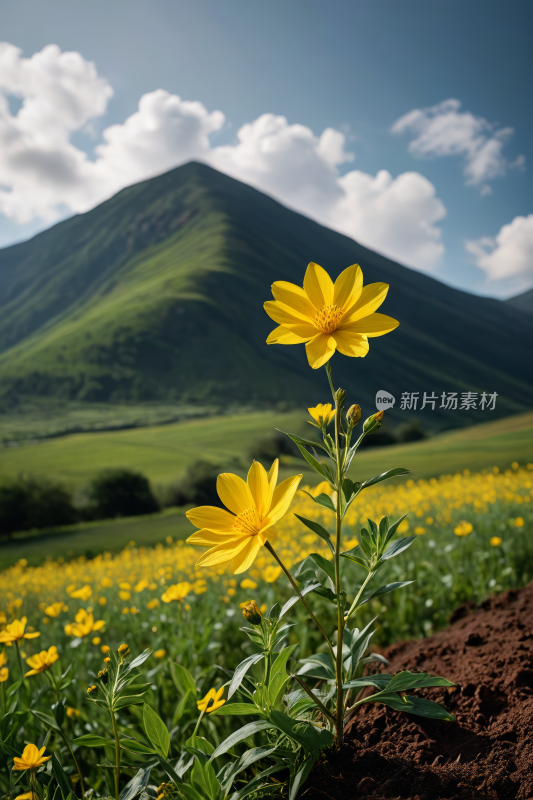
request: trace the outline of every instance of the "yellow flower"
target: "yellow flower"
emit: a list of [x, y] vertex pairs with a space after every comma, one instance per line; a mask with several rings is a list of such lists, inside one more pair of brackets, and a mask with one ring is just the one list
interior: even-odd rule
[[0, 668], [0, 683], [2, 683], [8, 680], [9, 674], [9, 670], [7, 667], [4, 667]]
[[262, 616], [260, 610], [256, 604], [255, 600], [250, 600], [240, 604], [240, 606], [244, 618], [253, 625], [260, 625], [262, 620]]
[[0, 652], [0, 667], [3, 667], [7, 662], [7, 658], [4, 652], [2, 652], [4, 651]]
[[248, 578], [247, 578], [242, 581], [240, 585], [242, 589], [248, 589], [253, 590], [257, 588], [257, 583], [252, 580]]
[[164, 649], [159, 649], [153, 653], [154, 656], [159, 659], [164, 658], [164, 657], [166, 654], [166, 650]]
[[308, 408], [308, 412], [315, 421], [314, 423], [308, 423], [319, 427], [326, 427], [334, 418], [336, 414], [336, 410], [332, 408], [332, 403], [326, 404], [318, 404], [316, 407]]
[[421, 535], [425, 534], [426, 530], [425, 528], [421, 526], [417, 526], [414, 530], [415, 535]]
[[491, 545], [496, 547], [501, 545], [502, 543], [502, 538], [497, 536], [493, 536], [492, 538], [491, 536], [490, 543]]
[[517, 517], [515, 520], [515, 527], [519, 528], [524, 526], [524, 519], [521, 517]]
[[38, 794], [35, 793], [31, 791], [29, 791], [16, 797], [15, 800], [39, 800]]
[[0, 632], [0, 643], [10, 643], [17, 642], [23, 639], [32, 639], [40, 636], [40, 632], [29, 632], [25, 633], [25, 629], [27, 621], [26, 615], [20, 620], [16, 619], [11, 623], [6, 626], [5, 630]]
[[101, 652], [105, 654], [106, 653], [110, 651], [110, 646], [106, 645], [102, 645], [100, 649], [101, 649]]
[[21, 757], [14, 757], [14, 765], [13, 770], [18, 771], [29, 769], [36, 769], [52, 757], [51, 756], [45, 757], [42, 755], [47, 747], [43, 747], [39, 750], [34, 744], [27, 744]]
[[[209, 690], [209, 691], [202, 700], [197, 702], [198, 709], [204, 712], [211, 713], [223, 705], [227, 701], [219, 699], [222, 697], [224, 690], [224, 685], [217, 691], [213, 688]], [[212, 700], [212, 705], [209, 705]]]
[[170, 585], [161, 598], [166, 604], [176, 600], [181, 602], [189, 593], [193, 587], [186, 580], [175, 585]]
[[57, 661], [59, 657], [56, 646], [51, 646], [48, 650], [44, 650], [37, 654], [26, 659], [26, 662], [32, 669], [24, 675], [26, 677], [38, 674], [45, 671]]
[[117, 651], [120, 657], [124, 658], [128, 656], [130, 652], [130, 650], [129, 646], [125, 643], [124, 643], [119, 646], [119, 647]]
[[160, 602], [158, 598], [154, 598], [148, 602], [146, 607], [150, 610], [157, 608], [160, 604]]
[[84, 601], [88, 600], [92, 595], [92, 589], [90, 585], [87, 584], [78, 590], [69, 592], [70, 597]]
[[272, 583], [276, 581], [279, 576], [281, 572], [281, 567], [277, 566], [267, 566], [264, 570], [262, 574], [263, 579], [268, 583]]
[[394, 318], [373, 312], [384, 302], [389, 286], [383, 283], [370, 284], [363, 288], [363, 273], [358, 265], [350, 266], [341, 273], [334, 284], [326, 271], [312, 261], [307, 268], [302, 288], [285, 281], [277, 281], [271, 286], [275, 301], [267, 301], [264, 305], [266, 313], [280, 325], [268, 337], [267, 344], [297, 344], [305, 342], [309, 364], [314, 369], [321, 367], [331, 358], [337, 348], [342, 354], [352, 357], [364, 357], [369, 350], [368, 337], [383, 335], [395, 329], [399, 324]]
[[67, 706], [66, 711], [67, 716], [71, 719], [76, 719], [80, 716], [80, 712], [78, 709], [71, 707]]
[[472, 524], [466, 521], [461, 521], [454, 529], [454, 534], [460, 537], [469, 535], [473, 530]]
[[101, 640], [101, 638], [99, 637], [94, 637], [92, 640], [92, 644], [97, 646], [98, 645], [100, 644]]
[[45, 607], [44, 612], [46, 614], [50, 617], [56, 618], [62, 611], [67, 610], [67, 609], [63, 602], [59, 601], [61, 602], [56, 602], [52, 604]]
[[80, 609], [77, 613], [75, 619], [75, 623], [70, 623], [65, 626], [65, 632], [67, 635], [71, 635], [82, 638], [93, 632], [96, 632], [102, 628], [106, 623], [102, 620], [95, 621], [92, 612], [88, 612], [84, 609]]
[[249, 471], [246, 482], [238, 476], [228, 473], [217, 476], [217, 492], [221, 500], [229, 511], [216, 507], [204, 506], [186, 512], [187, 518], [200, 529], [188, 538], [186, 542], [211, 547], [196, 562], [197, 566], [214, 566], [230, 561], [233, 573], [242, 573], [252, 565], [260, 549], [274, 532], [266, 533], [288, 510], [302, 477], [298, 475], [287, 479], [277, 486], [279, 462], [276, 458], [268, 474], [260, 462], [254, 461]]

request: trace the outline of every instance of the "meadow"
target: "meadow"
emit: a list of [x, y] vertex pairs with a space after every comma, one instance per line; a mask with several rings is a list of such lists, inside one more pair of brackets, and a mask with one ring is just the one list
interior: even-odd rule
[[[39, 638], [20, 640], [20, 647], [4, 647], [0, 677], [3, 704], [14, 698], [25, 662], [44, 648], [57, 647], [59, 659], [50, 669], [57, 686], [66, 684], [56, 695], [45, 673], [28, 677], [20, 690], [22, 708], [54, 708], [54, 697], [64, 700], [65, 717], [60, 722], [47, 711], [26, 719], [26, 741], [41, 740], [58, 755], [68, 778], [76, 787], [77, 769], [65, 742], [89, 733], [111, 740], [110, 724], [103, 712], [95, 710], [86, 694], [109, 651], [126, 642], [134, 656], [149, 647], [153, 652], [140, 670], [148, 687], [144, 699], [170, 730], [170, 761], [178, 758], [198, 722], [197, 700], [213, 687], [220, 688], [226, 679], [226, 672], [251, 653], [253, 648], [239, 629], [243, 622], [239, 604], [253, 597], [263, 610], [277, 601], [284, 602], [292, 593], [279, 567], [265, 550], [246, 574], [234, 576], [222, 569], [199, 569], [194, 566], [200, 551], [181, 540], [169, 540], [152, 548], [131, 544], [118, 553], [104, 552], [92, 559], [61, 557], [33, 567], [24, 558], [1, 574], [0, 628], [26, 616], [28, 633], [40, 632]], [[516, 462], [502, 472], [497, 466], [473, 474], [467, 469], [437, 478], [382, 483], [368, 489], [348, 513], [344, 547], [353, 548], [367, 516], [378, 520], [386, 513], [393, 519], [409, 512], [398, 533], [417, 537], [412, 548], [389, 565], [384, 576], [388, 581], [416, 580], [408, 589], [371, 600], [360, 610], [359, 628], [378, 615], [377, 647], [402, 638], [426, 635], [444, 626], [451, 611], [462, 602], [480, 602], [488, 595], [525, 584], [533, 578], [533, 463], [522, 467]], [[321, 541], [298, 521], [294, 513], [327, 525], [324, 512], [300, 490], [288, 514], [277, 526], [276, 551], [292, 567], [313, 552], [329, 555]], [[113, 750], [103, 742], [100, 750], [76, 744], [73, 749], [86, 783], [99, 794], [113, 794], [112, 778]], [[316, 649], [318, 642], [299, 603], [287, 615], [293, 626], [286, 641], [299, 644], [294, 658], [301, 659]], [[200, 733], [216, 746], [231, 732], [237, 720], [214, 715], [202, 719]], [[140, 709], [134, 705], [118, 713], [120, 734], [146, 741]], [[122, 766], [123, 782], [151, 761], [141, 752], [127, 754]], [[2, 788], [7, 791], [13, 779], [10, 744], [3, 751]], [[350, 595], [362, 579], [359, 568], [349, 563], [345, 570], [345, 584]], [[334, 609], [324, 598], [313, 595], [312, 606], [333, 623]], [[158, 782], [165, 780], [164, 772], [152, 767]], [[309, 490], [315, 495], [327, 489], [322, 485]], [[68, 679], [59, 678], [71, 664]]]

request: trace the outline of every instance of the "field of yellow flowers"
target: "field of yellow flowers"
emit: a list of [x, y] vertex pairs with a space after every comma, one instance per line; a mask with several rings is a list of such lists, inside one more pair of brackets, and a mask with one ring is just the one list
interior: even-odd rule
[[[112, 793], [111, 752], [106, 753], [107, 762], [90, 749], [67, 750], [65, 742], [88, 732], [110, 737], [108, 720], [88, 701], [87, 690], [108, 652], [126, 642], [134, 655], [149, 647], [154, 651], [143, 666], [149, 688], [145, 699], [170, 729], [172, 746], [176, 748], [192, 733], [198, 717], [196, 698], [186, 691], [177, 664], [186, 667], [195, 680], [199, 696], [224, 682], [224, 668], [231, 669], [251, 651], [239, 627], [243, 622], [238, 604], [253, 598], [263, 608], [292, 595], [288, 582], [268, 552], [264, 549], [246, 574], [231, 577], [224, 569], [195, 569], [200, 550], [169, 537], [166, 545], [147, 550], [132, 543], [117, 556], [105, 552], [93, 559], [47, 561], [38, 567], [29, 567], [23, 559], [0, 575], [0, 699], [2, 714], [7, 716], [12, 698], [19, 693], [26, 718], [26, 741], [63, 752], [63, 769], [74, 787], [81, 771], [98, 794]], [[389, 581], [415, 580], [411, 590], [374, 599], [363, 608], [362, 623], [379, 613], [381, 626], [375, 640], [381, 645], [396, 639], [422, 636], [444, 625], [452, 608], [468, 600], [480, 601], [488, 595], [533, 580], [533, 464], [520, 466], [516, 463], [508, 470], [489, 469], [477, 474], [464, 473], [392, 485], [379, 484], [367, 490], [347, 514], [345, 548], [355, 547], [359, 529], [369, 517], [377, 521], [386, 513], [392, 520], [409, 513], [399, 530], [419, 537], [410, 550], [383, 569]], [[276, 551], [290, 568], [314, 551], [329, 556], [322, 542], [290, 513], [276, 526]], [[319, 644], [298, 605], [290, 613], [295, 624], [289, 640], [299, 643], [299, 659]], [[290, 511], [327, 526], [329, 519], [304, 492], [298, 491]], [[0, 793], [12, 791], [12, 755], [5, 729], [1, 729]], [[202, 724], [215, 744], [231, 731], [231, 717], [206, 718]], [[123, 732], [131, 731], [138, 722], [138, 708], [132, 705], [119, 721]], [[50, 724], [50, 707], [62, 701], [66, 714], [59, 731]], [[345, 568], [345, 582], [353, 592], [363, 577], [351, 562]], [[322, 597], [310, 595], [322, 614], [334, 613]], [[124, 770], [138, 770], [138, 757], [130, 753]], [[315, 495], [328, 490], [327, 483], [310, 490]], [[70, 667], [67, 678], [59, 678]]]

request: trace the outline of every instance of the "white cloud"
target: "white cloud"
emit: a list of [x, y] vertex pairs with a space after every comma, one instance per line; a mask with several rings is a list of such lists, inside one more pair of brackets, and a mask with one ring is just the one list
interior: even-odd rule
[[475, 262], [487, 275], [490, 282], [506, 280], [509, 286], [514, 286], [515, 292], [529, 287], [533, 278], [533, 214], [526, 216], [517, 216], [510, 223], [503, 226], [495, 238], [483, 237], [476, 240], [469, 240], [464, 243], [468, 252], [474, 256]]
[[[53, 44], [26, 60], [15, 46], [3, 43], [0, 48], [0, 213], [21, 224], [39, 218], [50, 224], [70, 212], [84, 212], [128, 185], [150, 177], [196, 158], [275, 197], [286, 205], [352, 237], [372, 248], [421, 270], [434, 268], [444, 250], [437, 222], [447, 213], [432, 184], [419, 173], [411, 172], [394, 177], [384, 170], [373, 176], [355, 169], [341, 177], [338, 167], [355, 159], [346, 149], [346, 139], [342, 132], [327, 127], [319, 137], [307, 126], [289, 123], [285, 117], [267, 113], [240, 128], [235, 144], [213, 147], [208, 136], [222, 128], [226, 119], [221, 111], [209, 112], [200, 101], [189, 102], [160, 89], [141, 96], [138, 109], [122, 123], [112, 125], [104, 131], [93, 160], [71, 142], [72, 132], [86, 130], [93, 120], [103, 115], [113, 89], [79, 53], [63, 53]], [[15, 116], [10, 113], [8, 99], [11, 94], [22, 99], [22, 107]]]
[[409, 132], [415, 136], [409, 144], [409, 151], [419, 157], [430, 157], [463, 156], [465, 160], [464, 172], [467, 184], [481, 187], [483, 195], [491, 192], [490, 187], [485, 182], [496, 177], [504, 176], [509, 167], [523, 168], [526, 160], [521, 155], [511, 165], [503, 154], [503, 149], [514, 131], [509, 127], [497, 129], [495, 125], [466, 111], [460, 111], [461, 103], [455, 99], [449, 99], [432, 107], [412, 110], [396, 121], [392, 127], [392, 133], [399, 134]]

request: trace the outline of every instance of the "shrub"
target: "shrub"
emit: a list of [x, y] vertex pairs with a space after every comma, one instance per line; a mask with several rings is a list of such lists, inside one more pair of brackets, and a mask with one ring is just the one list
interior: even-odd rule
[[173, 493], [172, 504], [179, 506], [186, 505], [192, 503], [196, 505], [213, 505], [220, 506], [221, 504], [216, 491], [216, 480], [221, 471], [220, 467], [208, 461], [200, 460], [191, 465], [182, 481], [178, 484]]
[[126, 469], [111, 469], [100, 472], [92, 481], [89, 488], [89, 499], [91, 511], [94, 517], [98, 519], [133, 516], [155, 513], [159, 510], [159, 505], [152, 492], [148, 479], [142, 474]]
[[252, 442], [247, 451], [247, 454], [251, 460], [257, 460], [266, 465], [271, 463], [277, 458], [284, 455], [299, 455], [297, 448], [289, 438], [280, 432], [276, 431], [271, 434], [256, 440]]
[[26, 530], [52, 527], [72, 524], [78, 521], [79, 515], [73, 506], [71, 493], [62, 485], [53, 483], [47, 480], [33, 477], [21, 477], [16, 480], [10, 481], [0, 485], [0, 531], [2, 535], [10, 537], [14, 532]]
[[423, 429], [419, 420], [416, 420], [401, 427], [398, 434], [398, 442], [410, 442], [422, 440], [428, 437]]

